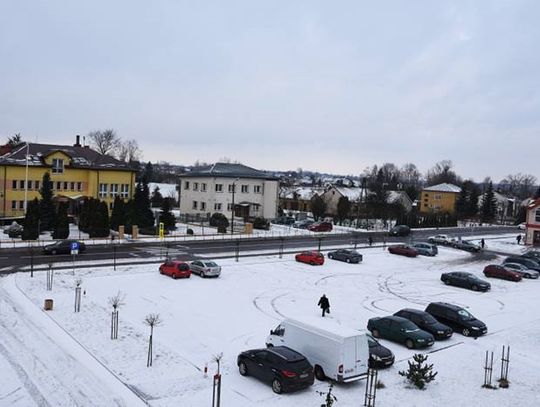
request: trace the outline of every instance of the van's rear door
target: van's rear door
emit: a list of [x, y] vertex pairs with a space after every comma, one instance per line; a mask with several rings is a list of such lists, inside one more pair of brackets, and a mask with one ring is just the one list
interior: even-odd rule
[[343, 366], [344, 364], [343, 381], [357, 380], [364, 376], [367, 372], [368, 368], [369, 349], [368, 346], [366, 334], [362, 334], [352, 337], [346, 338], [344, 343]]

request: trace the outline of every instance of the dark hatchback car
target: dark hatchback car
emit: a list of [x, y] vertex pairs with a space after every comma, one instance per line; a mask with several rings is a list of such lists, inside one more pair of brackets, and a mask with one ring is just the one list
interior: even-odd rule
[[264, 382], [271, 384], [273, 391], [278, 394], [306, 388], [314, 384], [314, 376], [313, 367], [303, 355], [287, 347], [281, 346], [276, 346], [268, 349], [257, 349], [245, 351], [239, 354], [237, 361], [239, 371], [242, 376], [253, 376]]
[[374, 337], [387, 339], [393, 341], [404, 344], [408, 349], [419, 348], [424, 348], [433, 345], [434, 339], [431, 334], [420, 329], [413, 323], [407, 319], [395, 316], [388, 316], [386, 317], [377, 317], [369, 319], [368, 322], [367, 327]]
[[360, 263], [363, 259], [363, 255], [354, 250], [346, 249], [337, 249], [339, 250], [332, 251], [327, 254], [328, 258], [331, 259], [343, 261], [349, 263]]
[[410, 235], [411, 231], [408, 225], [396, 225], [389, 231], [389, 235], [392, 236], [406, 236]]
[[417, 257], [418, 255], [418, 251], [412, 247], [407, 245], [393, 245], [388, 248], [388, 250], [391, 254], [404, 255], [402, 256], [413, 257]]
[[472, 274], [467, 272], [451, 272], [447, 273], [443, 273], [440, 278], [443, 283], [447, 285], [452, 285], [458, 287], [466, 288], [475, 291], [489, 291], [491, 288], [491, 284], [488, 282], [479, 278]]
[[453, 330], [447, 326], [439, 322], [431, 315], [425, 311], [407, 308], [399, 311], [394, 314], [395, 315], [409, 320], [421, 329], [433, 335], [435, 339], [440, 340], [447, 339], [451, 337], [453, 333]]
[[540, 273], [540, 265], [539, 260], [535, 260], [535, 259], [517, 256], [510, 256], [505, 259], [503, 263], [505, 264], [508, 263], [515, 263], [520, 264], [531, 270], [539, 271]]
[[49, 245], [45, 245], [43, 248], [43, 254], [50, 254], [54, 255], [59, 254], [71, 254], [71, 248], [73, 243], [78, 243], [78, 252], [80, 253], [84, 252], [86, 248], [84, 243], [76, 240], [61, 240]]
[[374, 368], [379, 368], [388, 367], [392, 365], [395, 361], [395, 357], [391, 350], [387, 348], [382, 345], [374, 338], [369, 334], [367, 335], [369, 350], [369, 367]]
[[487, 333], [487, 327], [483, 322], [477, 319], [465, 309], [459, 306], [453, 304], [442, 302], [433, 302], [426, 307], [426, 311], [434, 317], [440, 322], [452, 328], [455, 332], [459, 332], [465, 336], [470, 336], [477, 337]]

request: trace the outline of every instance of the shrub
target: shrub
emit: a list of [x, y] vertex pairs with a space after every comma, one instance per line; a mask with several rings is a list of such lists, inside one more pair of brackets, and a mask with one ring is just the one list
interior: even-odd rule
[[270, 223], [265, 219], [261, 217], [258, 217], [253, 220], [253, 228], [256, 229], [265, 230], [269, 230], [270, 226]]
[[432, 373], [433, 365], [424, 364], [428, 357], [427, 355], [415, 354], [413, 357], [413, 362], [408, 361], [409, 369], [406, 371], [399, 371], [399, 375], [406, 377], [409, 382], [419, 389], [424, 389], [426, 384], [434, 380], [438, 372]]
[[222, 226], [226, 228], [229, 226], [229, 222], [227, 218], [224, 214], [215, 212], [210, 218], [210, 226], [217, 227], [218, 227]]

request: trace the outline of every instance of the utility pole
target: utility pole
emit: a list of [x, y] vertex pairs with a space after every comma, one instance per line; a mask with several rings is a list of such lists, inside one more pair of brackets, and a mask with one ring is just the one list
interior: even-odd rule
[[234, 232], [234, 227], [235, 207], [235, 192], [236, 182], [239, 181], [239, 178], [237, 178], [233, 181], [232, 186], [232, 206], [231, 211], [232, 209], [231, 220], [231, 237], [233, 236]]

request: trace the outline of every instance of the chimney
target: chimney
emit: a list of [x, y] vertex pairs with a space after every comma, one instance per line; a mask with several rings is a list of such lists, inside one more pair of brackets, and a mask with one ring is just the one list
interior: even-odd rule
[[80, 140], [80, 135], [76, 135], [76, 143], [73, 145], [76, 147], [81, 147]]

